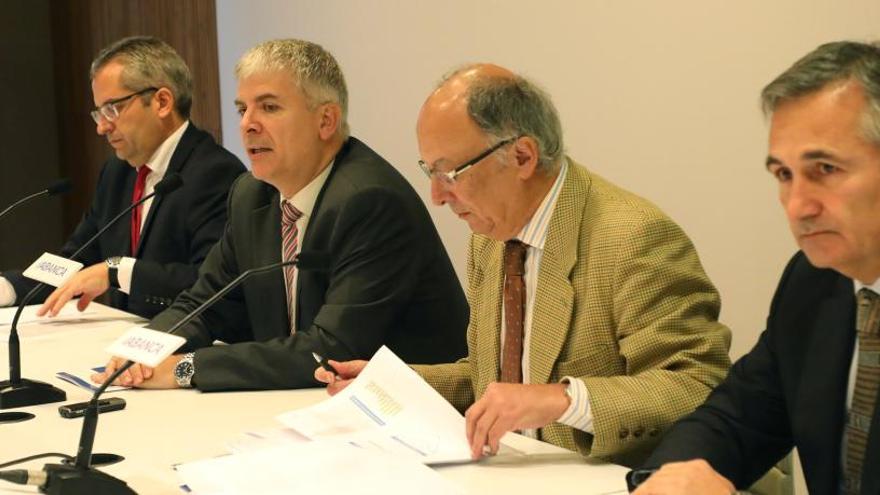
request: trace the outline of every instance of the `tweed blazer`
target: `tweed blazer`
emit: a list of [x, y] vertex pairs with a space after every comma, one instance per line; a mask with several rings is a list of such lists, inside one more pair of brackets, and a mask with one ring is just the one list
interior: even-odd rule
[[[626, 465], [636, 465], [643, 460], [673, 421], [693, 410], [724, 377], [730, 365], [728, 354], [731, 332], [717, 321], [720, 308], [720, 297], [703, 270], [694, 246], [682, 230], [653, 204], [602, 179], [569, 159], [569, 169], [551, 218], [538, 278], [529, 352], [531, 383], [554, 383], [569, 375], [585, 381], [594, 419], [594, 435], [555, 422], [539, 430], [539, 438], [559, 446]], [[468, 334], [468, 357], [455, 363], [415, 367], [418, 372], [460, 411], [464, 411], [499, 377], [501, 312], [503, 293], [503, 242], [472, 234], [469, 247], [467, 294], [471, 312]]]

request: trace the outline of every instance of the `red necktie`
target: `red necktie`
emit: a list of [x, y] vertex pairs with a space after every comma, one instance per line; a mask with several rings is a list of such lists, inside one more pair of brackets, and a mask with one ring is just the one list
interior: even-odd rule
[[[141, 229], [143, 205], [139, 205], [132, 210], [131, 221], [131, 253], [133, 257], [136, 253]], [[134, 188], [132, 199], [132, 204], [142, 199], [144, 195], [146, 178], [151, 171], [148, 166], [144, 165], [138, 169], [138, 173]]]

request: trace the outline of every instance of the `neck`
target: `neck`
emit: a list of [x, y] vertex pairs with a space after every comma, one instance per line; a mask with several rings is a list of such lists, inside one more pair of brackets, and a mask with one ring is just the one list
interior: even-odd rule
[[532, 218], [540, 205], [552, 187], [561, 169], [547, 174], [538, 171], [530, 180], [524, 182], [521, 192], [517, 197], [525, 199], [516, 202], [512, 208], [514, 218], [519, 220], [513, 223], [515, 227], [513, 231], [508, 234], [507, 239], [511, 239], [519, 233], [522, 229]]
[[315, 167], [306, 168], [313, 171], [310, 175], [302, 176], [294, 176], [287, 184], [279, 185], [276, 187], [284, 198], [291, 198], [304, 188], [323, 172], [330, 164], [338, 153], [342, 146], [344, 141], [341, 137], [335, 136], [319, 151], [316, 161], [319, 165]]

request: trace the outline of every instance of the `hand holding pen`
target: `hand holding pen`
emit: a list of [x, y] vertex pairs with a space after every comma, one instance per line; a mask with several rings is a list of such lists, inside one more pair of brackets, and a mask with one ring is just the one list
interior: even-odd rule
[[317, 381], [327, 384], [327, 390], [330, 395], [334, 395], [346, 387], [351, 381], [355, 379], [367, 364], [369, 362], [364, 360], [357, 360], [341, 362], [333, 360], [327, 360], [320, 355], [313, 352], [312, 354], [314, 358], [320, 365], [315, 371], [314, 376]]

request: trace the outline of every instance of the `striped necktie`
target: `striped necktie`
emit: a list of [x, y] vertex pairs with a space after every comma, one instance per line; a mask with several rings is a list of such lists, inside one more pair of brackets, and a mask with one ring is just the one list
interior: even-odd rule
[[[297, 253], [298, 241], [298, 230], [296, 222], [303, 214], [288, 201], [284, 200], [282, 204], [282, 261], [290, 261], [294, 259]], [[295, 283], [296, 275], [296, 266], [292, 265], [284, 267], [285, 284], [287, 295], [289, 321], [291, 334], [295, 333], [295, 309], [296, 287]]]
[[844, 492], [848, 494], [860, 494], [860, 484], [869, 431], [880, 384], [880, 296], [871, 290], [864, 288], [857, 293], [857, 313], [856, 326], [859, 351], [857, 357], [857, 370], [853, 396], [847, 419], [846, 430], [847, 449], [846, 454], [846, 467], [844, 478]]

